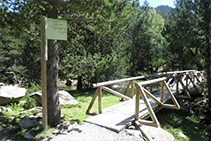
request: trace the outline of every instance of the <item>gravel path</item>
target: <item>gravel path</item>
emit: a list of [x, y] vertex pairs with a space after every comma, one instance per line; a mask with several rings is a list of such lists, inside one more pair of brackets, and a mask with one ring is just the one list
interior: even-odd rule
[[48, 138], [46, 138], [42, 141], [144, 141], [140, 131], [137, 130], [136, 131], [134, 126], [130, 126], [130, 127], [124, 130], [119, 133], [113, 131], [90, 123], [84, 122], [79, 125], [78, 124], [74, 122], [71, 122], [65, 125], [61, 125], [58, 130], [55, 131], [53, 136]]

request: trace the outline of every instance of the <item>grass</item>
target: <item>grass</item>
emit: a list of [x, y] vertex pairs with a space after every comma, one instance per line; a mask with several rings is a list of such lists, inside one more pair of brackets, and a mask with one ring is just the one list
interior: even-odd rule
[[[23, 111], [23, 105], [21, 104], [10, 104], [10, 105], [5, 106], [10, 108], [13, 110], [10, 112], [2, 111], [3, 115], [0, 115], [0, 127], [8, 127], [12, 129], [8, 133], [15, 136], [19, 140], [21, 140], [22, 136], [22, 134], [27, 132], [34, 136], [37, 140], [47, 137], [51, 135], [55, 129], [56, 128], [51, 128], [49, 127], [46, 129], [43, 128], [43, 126], [39, 126], [34, 128], [27, 129], [23, 129], [17, 124], [19, 124], [21, 120], [25, 119], [29, 114], [34, 113], [38, 113], [41, 111], [29, 111], [20, 115], [20, 112]], [[61, 106], [61, 111], [64, 115], [64, 117], [60, 120], [63, 122], [69, 122], [73, 120], [80, 124], [85, 119], [89, 117], [90, 117], [90, 115], [86, 115], [86, 111], [91, 101], [96, 90], [97, 89], [93, 89], [89, 90], [76, 90], [68, 92], [79, 102], [79, 105], [71, 105]], [[102, 91], [102, 107], [103, 109], [119, 103], [120, 98], [104, 91]], [[91, 110], [93, 112], [98, 112], [98, 102], [97, 98]], [[8, 116], [12, 116], [17, 117], [12, 122], [7, 119]], [[41, 121], [40, 122], [42, 125]]]
[[[62, 120], [62, 122], [67, 122], [73, 120], [77, 121], [79, 123], [83, 122], [83, 120], [91, 116], [85, 114], [88, 107], [91, 101], [96, 90], [97, 89], [93, 89], [88, 91], [78, 90], [74, 91], [70, 91], [71, 95], [79, 102], [79, 105], [73, 106], [75, 105], [69, 105], [63, 106], [62, 105], [61, 110], [64, 115], [64, 117]], [[102, 91], [102, 107], [103, 109], [109, 107], [118, 103], [119, 103], [120, 98], [116, 96], [106, 93], [108, 92]], [[98, 100], [96, 99], [94, 104], [91, 110], [93, 112], [98, 112]]]
[[[157, 115], [160, 122], [162, 128], [167, 131], [171, 133], [174, 137], [176, 141], [208, 141], [209, 139], [207, 135], [211, 135], [210, 131], [211, 127], [210, 126], [208, 127], [200, 122], [200, 118], [194, 115], [186, 115], [173, 111], [175, 110], [166, 109], [162, 109]], [[182, 132], [186, 137], [184, 138], [180, 136], [179, 137], [179, 132]]]
[[[208, 127], [200, 122], [199, 117], [192, 115], [186, 115], [179, 113], [174, 110], [168, 109], [164, 109], [156, 114], [160, 123], [162, 128], [167, 131], [171, 133], [174, 137], [176, 141], [204, 141], [208, 140], [208, 134], [210, 137], [211, 130], [211, 126]], [[11, 108], [13, 112], [9, 112], [3, 111], [4, 116], [0, 116], [0, 125], [4, 127], [9, 127], [14, 129], [9, 133], [14, 134], [18, 137], [21, 137], [22, 133], [28, 132], [35, 136], [37, 140], [50, 136], [55, 129], [49, 127], [45, 130], [41, 125], [35, 128], [27, 129], [21, 129], [18, 125], [22, 119], [26, 118], [31, 112], [23, 113], [25, 114], [19, 115], [22, 110], [21, 104], [12, 104], [7, 106]], [[69, 122], [73, 120], [80, 124], [83, 120], [91, 116], [85, 114], [88, 107], [92, 99], [96, 89], [92, 89], [90, 90], [76, 90], [68, 92], [79, 102], [79, 105], [71, 105], [61, 106], [61, 110], [64, 115], [61, 121], [64, 122]], [[107, 93], [106, 91], [102, 91], [102, 105], [103, 109], [107, 108], [120, 102], [120, 98], [111, 94]], [[97, 98], [91, 110], [93, 112], [98, 112], [98, 101]], [[16, 118], [12, 123], [3, 117], [7, 116], [15, 116]], [[180, 132], [184, 134], [185, 138], [179, 136]], [[34, 114], [41, 111], [33, 111]]]

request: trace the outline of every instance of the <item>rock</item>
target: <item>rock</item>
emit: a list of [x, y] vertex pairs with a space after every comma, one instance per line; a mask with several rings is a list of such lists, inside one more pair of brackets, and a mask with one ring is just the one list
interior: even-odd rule
[[38, 92], [33, 93], [29, 95], [31, 97], [35, 99], [36, 101], [36, 106], [42, 106], [42, 101], [41, 97], [42, 99], [42, 94], [39, 90]]
[[177, 132], [177, 133], [179, 137], [186, 138], [186, 136], [180, 131]]
[[[63, 90], [62, 91], [58, 91], [59, 96], [60, 106], [64, 106], [68, 104], [75, 105], [79, 104], [78, 103], [78, 101], [74, 99], [74, 98], [72, 95], [67, 92]], [[42, 101], [41, 96], [42, 98], [42, 93], [40, 92], [36, 92], [29, 95], [29, 96], [35, 99], [36, 101], [36, 105], [38, 106], [42, 106]]]
[[32, 119], [39, 121], [42, 119], [42, 113], [34, 113], [36, 114], [31, 114], [28, 116], [30, 120], [31, 119], [34, 120]]
[[35, 140], [35, 137], [28, 133], [23, 133], [22, 135], [25, 139], [30, 140]]
[[3, 106], [0, 107], [0, 108], [2, 111], [6, 111], [7, 108]]
[[12, 111], [11, 108], [7, 108], [3, 106], [1, 106], [0, 108], [0, 112], [2, 109], [2, 111], [11, 112]]
[[11, 112], [12, 111], [11, 108], [6, 108], [7, 113], [8, 112]]
[[59, 96], [60, 106], [64, 106], [68, 104], [75, 105], [79, 104], [77, 100], [75, 100], [73, 96], [72, 96], [67, 92], [63, 90], [58, 92], [59, 94]]
[[21, 88], [17, 86], [1, 86], [0, 89], [0, 105], [5, 105], [9, 103], [11, 103], [18, 102], [21, 98], [25, 96], [26, 90], [25, 88]]
[[67, 82], [65, 84], [68, 86], [72, 86], [72, 82], [73, 83], [71, 80], [67, 80]]
[[68, 122], [70, 123], [61, 123], [57, 125], [57, 130], [54, 131], [53, 134], [66, 134], [71, 130], [80, 126], [76, 123], [78, 122], [72, 121]]
[[37, 111], [35, 110], [39, 111], [42, 111], [42, 107], [35, 107], [28, 110], [29, 111]]
[[40, 126], [41, 125], [38, 121], [34, 120], [31, 120], [31, 119], [27, 117], [26, 119], [21, 121], [19, 124], [19, 126], [20, 126], [25, 129], [33, 127]]
[[0, 86], [5, 86], [4, 83], [0, 82]]
[[138, 138], [142, 138], [143, 139], [144, 138], [141, 132], [139, 131], [141, 130], [137, 130], [136, 131], [135, 126], [132, 125], [130, 126], [123, 131], [125, 131], [127, 135], [134, 136]]
[[16, 117], [12, 116], [8, 116], [4, 118], [9, 122], [13, 122], [14, 121]]
[[25, 111], [23, 111], [18, 114], [21, 115], [28, 113]]

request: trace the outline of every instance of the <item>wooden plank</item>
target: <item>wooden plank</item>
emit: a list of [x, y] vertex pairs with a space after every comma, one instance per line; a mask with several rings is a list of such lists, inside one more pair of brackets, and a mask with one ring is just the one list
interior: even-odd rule
[[155, 76], [163, 76], [169, 74], [173, 74], [177, 73], [179, 74], [189, 72], [198, 71], [196, 70], [186, 70], [184, 71], [178, 71], [166, 72], [153, 74], [144, 76], [140, 76], [127, 78], [116, 80], [109, 81], [96, 83], [95, 83], [91, 85], [95, 88], [96, 87], [109, 85], [119, 83], [128, 81], [133, 80], [141, 79], [150, 77]]
[[43, 114], [42, 123], [45, 130], [47, 127], [47, 85], [46, 68], [46, 38], [45, 33], [46, 35], [45, 30], [45, 16], [41, 16], [41, 75], [42, 91], [42, 116]]
[[101, 113], [102, 113], [102, 89], [103, 88], [99, 87], [98, 100], [98, 112]]
[[[133, 99], [128, 100], [117, 104], [113, 106], [103, 109], [102, 114], [97, 115], [86, 119], [84, 121], [93, 123], [107, 128], [115, 131], [119, 132], [124, 129], [128, 126], [131, 125], [134, 120], [137, 119], [139, 120], [139, 117], [145, 117], [150, 114], [144, 101], [137, 94], [137, 97]], [[168, 88], [170, 92], [171, 90], [171, 94], [176, 93], [176, 88], [175, 86], [170, 89], [168, 86], [167, 89], [164, 89], [164, 93], [163, 98], [164, 102], [163, 103], [167, 101], [171, 97], [168, 92], [167, 90]], [[157, 102], [146, 97], [147, 100], [152, 109], [152, 113], [154, 113], [154, 109], [161, 107], [157, 104]], [[155, 99], [160, 99], [160, 92], [158, 91], [154, 93], [151, 93], [157, 98]], [[166, 107], [175, 108], [175, 106], [174, 105], [166, 104], [162, 104], [166, 106]], [[135, 84], [136, 86], [136, 95], [139, 91], [139, 85]], [[159, 125], [159, 121], [155, 122], [154, 121], [157, 121], [154, 119], [153, 122], [154, 123], [158, 123]], [[165, 85], [168, 85], [164, 83], [164, 88], [166, 88]], [[177, 89], [181, 90], [180, 87]], [[144, 94], [146, 93], [143, 90]], [[144, 122], [147, 123], [148, 121]], [[148, 122], [151, 123], [152, 123], [152, 122]]]
[[89, 114], [92, 107], [95, 101], [97, 96], [98, 96], [100, 91], [100, 87], [98, 87], [92, 99], [86, 112], [86, 114]]
[[161, 81], [161, 89], [160, 100], [163, 104], [164, 100], [164, 83], [165, 82]]
[[130, 100], [131, 98], [122, 94], [107, 87], [103, 86], [102, 85], [102, 89], [115, 95], [125, 99]]
[[166, 80], [166, 77], [161, 77], [163, 78], [154, 79], [147, 81], [136, 83], [139, 85], [147, 85], [159, 82]]
[[143, 125], [146, 125], [156, 127], [160, 127], [160, 124], [158, 123], [152, 122], [154, 121], [144, 120], [140, 120], [139, 118], [138, 122]]
[[134, 80], [130, 80], [128, 84], [126, 90], [125, 88], [125, 93], [123, 94], [127, 95], [128, 90], [131, 85], [131, 82]]
[[135, 108], [135, 120], [138, 120], [139, 118], [139, 110], [140, 98], [140, 94], [139, 89], [140, 89], [138, 84], [134, 84], [136, 85], [136, 95]]
[[180, 78], [179, 81], [181, 85], [182, 85], [183, 89], [187, 95], [189, 98], [190, 96], [190, 95], [187, 88], [184, 84]]
[[178, 109], [180, 109], [180, 106], [174, 96], [169, 87], [164, 80], [164, 86], [169, 94], [173, 102], [177, 108]]
[[146, 106], [150, 115], [150, 116], [155, 123], [159, 123], [152, 108], [147, 99], [146, 95], [144, 93], [143, 87], [139, 86], [140, 89], [138, 89], [139, 92], [142, 97], [142, 99], [143, 99]]
[[173, 135], [166, 131], [161, 128], [152, 127], [150, 126], [142, 125], [137, 121], [135, 121], [135, 125], [137, 129], [139, 129], [147, 140], [148, 141], [174, 141], [174, 139]]
[[162, 105], [162, 102], [161, 102], [153, 95], [145, 89], [143, 88], [144, 91], [146, 95], [153, 99], [155, 101], [159, 104]]
[[195, 89], [199, 92], [199, 90], [195, 84], [194, 80], [193, 82], [194, 78], [193, 76], [193, 81], [189, 75], [187, 75], [192, 83]]
[[128, 81], [133, 80], [142, 79], [146, 77], [144, 76], [139, 76], [137, 77], [133, 77], [122, 79], [109, 81], [103, 82], [92, 84], [94, 88], [95, 87], [104, 86], [114, 84]]

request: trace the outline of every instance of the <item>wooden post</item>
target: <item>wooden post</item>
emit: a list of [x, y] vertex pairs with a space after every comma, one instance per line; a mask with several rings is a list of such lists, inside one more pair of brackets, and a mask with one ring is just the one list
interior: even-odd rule
[[150, 115], [150, 116], [154, 122], [154, 123], [159, 124], [159, 123], [152, 108], [149, 102], [148, 101], [144, 91], [141, 85], [138, 89], [139, 92], [140, 90], [140, 95], [141, 95], [144, 102], [147, 108]]
[[140, 90], [139, 85], [136, 84], [136, 93], [135, 91], [136, 95], [135, 108], [135, 120], [139, 120], [139, 107], [140, 95], [139, 88]]
[[176, 88], [176, 95], [179, 95], [179, 82], [177, 77]]
[[99, 87], [98, 100], [98, 107], [99, 113], [102, 113], [102, 89], [103, 88]]
[[164, 83], [165, 82], [161, 81], [161, 91], [160, 100], [163, 104], [164, 100]]
[[131, 94], [131, 98], [133, 98], [134, 94], [134, 82], [135, 81], [131, 80], [131, 91], [130, 89]]
[[92, 99], [88, 108], [86, 112], [86, 114], [89, 114], [92, 107], [95, 101], [97, 96], [99, 96], [99, 93], [100, 87], [98, 87]]
[[41, 16], [41, 75], [42, 91], [42, 123], [45, 130], [47, 127], [47, 86], [45, 85], [47, 85], [46, 81], [47, 83], [46, 70], [46, 40], [45, 23], [45, 16]]
[[169, 87], [165, 81], [162, 82], [164, 82], [164, 86], [169, 94], [171, 98], [177, 109], [180, 109], [180, 105], [178, 103], [176, 99], [172, 93]]

